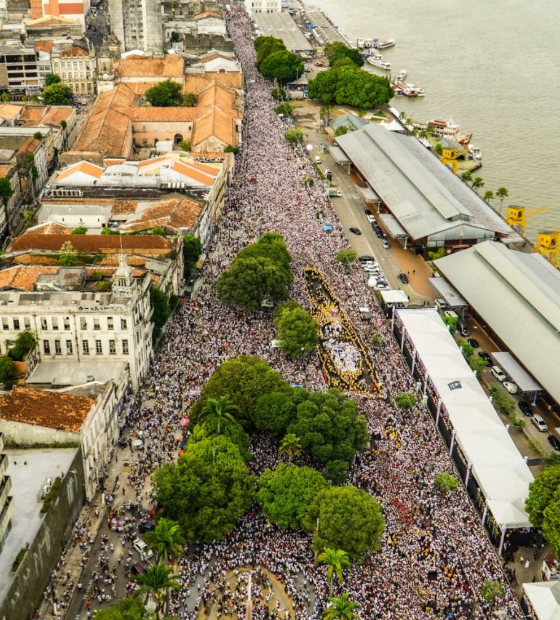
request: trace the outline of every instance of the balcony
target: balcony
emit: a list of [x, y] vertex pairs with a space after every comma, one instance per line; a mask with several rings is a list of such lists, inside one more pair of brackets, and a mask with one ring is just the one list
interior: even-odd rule
[[8, 467], [9, 460], [7, 455], [5, 454], [1, 454], [0, 457], [0, 478], [2, 478], [5, 474]]
[[4, 506], [4, 505], [12, 487], [12, 482], [11, 477], [5, 476], [1, 479], [0, 486], [0, 507]]

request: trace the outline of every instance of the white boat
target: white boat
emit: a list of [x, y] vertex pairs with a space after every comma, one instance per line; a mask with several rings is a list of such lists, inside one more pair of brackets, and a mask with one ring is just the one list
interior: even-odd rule
[[369, 38], [363, 38], [359, 37], [357, 40], [357, 48], [368, 48], [385, 49], [393, 46], [397, 43], [395, 39], [380, 40], [376, 38], [373, 39]]
[[395, 79], [395, 81], [401, 82], [405, 80], [408, 74], [406, 69], [402, 69], [398, 74]]
[[382, 41], [378, 41], [376, 45], [374, 45], [375, 48], [380, 49], [385, 49], [393, 46], [397, 43], [395, 39], [389, 39]]
[[396, 81], [391, 85], [395, 91], [397, 95], [411, 97], [425, 97], [425, 91], [419, 87], [413, 84], [409, 83], [405, 83], [401, 81]]
[[381, 58], [376, 58], [372, 56], [371, 56], [367, 58], [367, 62], [371, 65], [375, 67], [379, 68], [383, 70], [390, 71], [391, 67], [391, 63], [388, 61], [386, 61]]
[[481, 162], [482, 158], [481, 150], [480, 148], [473, 145], [469, 145], [469, 151], [473, 158], [474, 159]]

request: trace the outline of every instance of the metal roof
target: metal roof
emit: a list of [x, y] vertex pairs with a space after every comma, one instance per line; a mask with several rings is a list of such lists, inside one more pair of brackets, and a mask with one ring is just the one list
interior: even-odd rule
[[404, 238], [408, 237], [407, 233], [402, 227], [394, 216], [390, 214], [380, 214], [380, 218], [383, 223], [393, 238]]
[[493, 238], [494, 233], [507, 234], [513, 232], [499, 216], [466, 185], [413, 137], [389, 131], [384, 127], [370, 123], [362, 130], [350, 132], [335, 139], [411, 237], [417, 239], [443, 233], [443, 239], [484, 239]]
[[462, 307], [469, 305], [461, 296], [458, 292], [448, 281], [441, 277], [428, 278], [430, 282], [445, 301], [451, 308]]
[[313, 25], [315, 29], [319, 34], [324, 43], [339, 41], [349, 46], [349, 43], [342, 35], [339, 31], [325, 16], [322, 12], [318, 10], [307, 11], [307, 17]]
[[332, 155], [336, 163], [341, 164], [346, 164], [350, 162], [350, 161], [346, 155], [340, 147], [334, 146], [330, 146], [329, 149], [330, 154]]
[[527, 527], [531, 525], [523, 505], [534, 477], [531, 472], [481, 386], [436, 310], [431, 309], [397, 310], [397, 320], [405, 327], [407, 336], [412, 342], [418, 357], [444, 406], [455, 433], [455, 438], [466, 459], [472, 466], [472, 473], [486, 499], [488, 507], [500, 527], [514, 528]]
[[505, 372], [519, 388], [522, 392], [540, 391], [544, 388], [531, 377], [508, 352], [493, 352], [491, 355]]
[[287, 49], [293, 52], [311, 51], [314, 49], [301, 31], [295, 21], [289, 13], [273, 12], [275, 13], [254, 13], [252, 17], [256, 23], [258, 29], [262, 35], [271, 36], [281, 39], [284, 43]]
[[556, 401], [560, 403], [560, 383], [558, 379], [558, 361], [560, 357], [560, 273], [539, 255], [510, 250], [500, 243], [486, 242], [435, 261], [436, 266], [484, 320], [513, 355]]

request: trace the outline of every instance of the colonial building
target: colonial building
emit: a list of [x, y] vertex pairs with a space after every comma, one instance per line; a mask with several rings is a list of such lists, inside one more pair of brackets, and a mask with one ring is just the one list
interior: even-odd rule
[[54, 45], [51, 55], [52, 73], [59, 75], [62, 81], [70, 86], [75, 94], [87, 95], [91, 95], [95, 92], [96, 76], [96, 61], [94, 49], [75, 45], [70, 47], [60, 46]]
[[245, 0], [245, 8], [247, 12], [251, 15], [258, 13], [278, 13], [282, 12], [282, 0]]

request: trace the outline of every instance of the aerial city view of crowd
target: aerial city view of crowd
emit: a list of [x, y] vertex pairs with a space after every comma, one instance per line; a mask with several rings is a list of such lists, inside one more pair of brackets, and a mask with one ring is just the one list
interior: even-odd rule
[[[239, 251], [268, 231], [281, 233], [292, 256], [290, 297], [306, 308], [311, 307], [305, 269], [316, 269], [341, 305], [357, 342], [338, 341], [340, 330], [330, 325], [323, 333], [323, 346], [343, 371], [356, 371], [366, 355], [372, 390], [358, 389], [350, 395], [367, 421], [368, 435], [380, 438], [374, 447], [358, 454], [349, 466], [348, 482], [374, 496], [381, 505], [386, 525], [380, 547], [344, 570], [344, 583], [335, 585], [335, 593], [347, 592], [360, 618], [427, 620], [432, 618], [477, 619], [489, 618], [489, 605], [481, 596], [482, 585], [492, 579], [503, 585], [504, 595], [499, 604], [508, 619], [522, 619], [521, 611], [494, 550], [461, 484], [451, 499], [440, 492], [434, 480], [436, 472], [453, 472], [452, 463], [425, 409], [419, 404], [406, 411], [397, 406], [393, 397], [404, 391], [414, 391], [415, 384], [391, 335], [388, 322], [354, 267], [337, 264], [335, 254], [349, 245], [303, 144], [291, 145], [283, 138], [292, 121], [274, 114], [270, 86], [255, 69], [254, 24], [242, 8], [232, 5], [227, 16], [228, 29], [243, 68], [245, 84], [243, 144], [225, 209], [215, 228], [195, 299], [184, 304], [172, 322], [148, 377], [129, 405], [128, 423], [143, 436], [144, 450], [134, 455], [124, 487], [133, 489], [138, 503], [150, 508], [150, 476], [155, 468], [176, 458], [179, 424], [216, 368], [226, 360], [243, 355], [258, 355], [290, 383], [311, 390], [326, 390], [323, 360], [315, 353], [292, 360], [270, 344], [276, 338], [271, 309], [245, 311], [223, 305], [216, 297], [215, 282]], [[182, 620], [210, 615], [245, 618], [245, 597], [230, 593], [224, 580], [227, 573], [243, 567], [255, 568], [255, 591], [272, 592], [272, 586], [260, 571], [265, 568], [280, 581], [292, 600], [295, 619], [321, 619], [331, 592], [324, 567], [315, 564], [311, 533], [281, 528], [268, 522], [260, 508], [254, 504], [224, 541], [197, 546], [180, 560], [180, 588], [171, 592], [170, 611]], [[257, 474], [288, 460], [272, 439], [254, 435], [250, 450], [252, 454], [251, 472]], [[272, 612], [255, 604], [253, 618], [288, 618], [291, 613], [278, 602]], [[374, 331], [385, 337], [382, 351], [371, 345]], [[366, 305], [374, 310], [367, 318], [359, 310]], [[243, 594], [247, 591], [246, 578], [237, 580]], [[327, 234], [324, 230], [325, 217], [333, 230]], [[113, 499], [115, 508], [120, 505], [118, 489]], [[108, 573], [114, 562], [112, 558], [104, 564]], [[122, 562], [127, 538], [124, 532]], [[107, 550], [117, 556], [119, 548]], [[304, 183], [310, 176], [316, 183]]]

